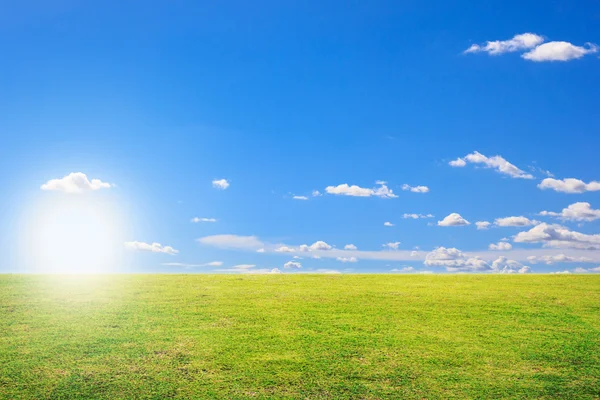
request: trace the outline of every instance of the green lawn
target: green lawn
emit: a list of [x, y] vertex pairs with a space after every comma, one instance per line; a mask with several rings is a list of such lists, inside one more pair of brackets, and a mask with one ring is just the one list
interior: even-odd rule
[[556, 398], [561, 399], [600, 399], [600, 275], [534, 275], [526, 276], [464, 275], [113, 275], [78, 277], [68, 276], [0, 275], [0, 399], [141, 398], [145, 399], [241, 399], [245, 398], [342, 399]]

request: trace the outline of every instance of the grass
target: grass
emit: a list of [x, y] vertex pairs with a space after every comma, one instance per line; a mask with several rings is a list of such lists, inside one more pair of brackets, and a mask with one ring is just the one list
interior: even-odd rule
[[279, 275], [250, 276], [216, 275], [138, 275], [64, 276], [0, 275], [0, 399], [172, 399], [267, 399], [437, 399], [465, 398], [600, 399], [600, 276], [396, 275]]

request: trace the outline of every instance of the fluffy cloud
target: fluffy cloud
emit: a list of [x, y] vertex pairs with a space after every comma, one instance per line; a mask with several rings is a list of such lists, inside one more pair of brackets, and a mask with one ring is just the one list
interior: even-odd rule
[[404, 219], [411, 219], [428, 218], [432, 218], [435, 217], [431, 214], [422, 214], [410, 213], [406, 213], [402, 215]]
[[308, 197], [306, 196], [299, 196], [295, 195], [294, 194], [293, 199], [298, 200], [308, 200]]
[[488, 41], [483, 45], [474, 44], [464, 51], [464, 53], [471, 53], [486, 52], [491, 55], [498, 55], [510, 52], [513, 52], [525, 50], [533, 48], [544, 42], [544, 37], [531, 33], [516, 34], [512, 39], [500, 41], [501, 40]]
[[557, 217], [564, 220], [581, 221], [593, 221], [600, 218], [600, 209], [592, 209], [590, 203], [584, 202], [578, 202], [572, 204], [565, 208], [560, 212], [543, 211], [538, 214], [544, 216], [550, 216]]
[[355, 257], [337, 257], [336, 259], [341, 262], [346, 263], [346, 262], [353, 263], [357, 262], [359, 260]]
[[315, 197], [317, 197], [322, 196], [321, 192], [317, 190], [315, 190], [312, 192], [312, 196]]
[[581, 180], [573, 178], [567, 178], [562, 180], [551, 178], [547, 178], [543, 180], [538, 184], [538, 188], [543, 189], [551, 189], [558, 192], [569, 193], [583, 193], [589, 191], [600, 191], [600, 182], [596, 181], [591, 181], [590, 183], [586, 183]]
[[396, 250], [398, 249], [401, 242], [390, 242], [382, 245], [382, 246], [391, 249]]
[[113, 187], [114, 185], [102, 181], [98, 179], [89, 180], [86, 174], [79, 172], [75, 172], [59, 179], [53, 179], [42, 185], [41, 186], [41, 190], [52, 191], [59, 191], [72, 194], [76, 194], [91, 191], [95, 191], [101, 189], [107, 189]]
[[289, 261], [284, 264], [284, 268], [289, 269], [298, 269], [302, 268], [302, 266], [300, 262], [293, 261]]
[[588, 271], [593, 272], [600, 272], [600, 266], [593, 268], [589, 268]]
[[414, 272], [414, 268], [409, 266], [408, 267], [404, 267], [400, 269], [398, 269], [396, 268], [391, 270], [390, 272], [396, 272], [405, 273]]
[[470, 222], [463, 218], [460, 214], [456, 213], [451, 213], [442, 220], [437, 223], [438, 226], [459, 226], [470, 225]]
[[518, 270], [518, 273], [522, 273], [521, 274], [525, 273], [529, 273], [531, 272], [531, 268], [528, 266], [524, 266]]
[[387, 227], [391, 227], [396, 226], [390, 222], [386, 221], [383, 225]]
[[550, 265], [556, 263], [588, 263], [594, 261], [586, 257], [576, 257], [568, 256], [564, 254], [556, 254], [558, 255], [532, 256], [527, 257], [528, 261], [533, 264], [540, 262]]
[[600, 249], [600, 234], [591, 235], [569, 230], [568, 228], [555, 224], [541, 223], [528, 231], [520, 232], [514, 237], [514, 242], [529, 243], [542, 243], [546, 247], [567, 248], [590, 249]]
[[509, 259], [503, 256], [500, 256], [492, 262], [491, 267], [492, 271], [498, 273], [530, 273], [530, 268], [514, 260]]
[[259, 250], [265, 246], [256, 236], [242, 236], [227, 234], [208, 236], [197, 239], [199, 243], [215, 247], [228, 249], [232, 249]]
[[426, 186], [414, 186], [414, 187], [407, 184], [405, 184], [402, 186], [402, 190], [406, 191], [410, 191], [416, 193], [427, 193], [429, 192], [429, 188]]
[[496, 244], [493, 243], [488, 246], [489, 250], [498, 250], [502, 251], [506, 250], [510, 250], [512, 249], [512, 245], [509, 243], [501, 241]]
[[490, 224], [490, 222], [486, 221], [476, 221], [475, 224], [478, 230], [484, 230], [489, 228]]
[[281, 270], [277, 269], [279, 268], [274, 268], [268, 273], [273, 274], [280, 274], [282, 273]]
[[430, 266], [435, 266], [444, 267], [449, 271], [453, 272], [460, 271], [482, 271], [489, 270], [490, 266], [482, 259], [475, 257], [468, 257], [458, 249], [452, 248], [439, 247], [427, 254], [424, 264]]
[[539, 62], [548, 61], [567, 61], [580, 58], [588, 54], [596, 53], [598, 50], [598, 46], [590, 43], [586, 43], [585, 46], [577, 46], [565, 41], [551, 41], [538, 46], [522, 55], [523, 58], [527, 60]]
[[462, 167], [466, 166], [466, 161], [460, 157], [455, 160], [450, 161], [448, 164], [453, 167]]
[[348, 244], [344, 246], [344, 249], [347, 250], [357, 250], [357, 246], [356, 246], [353, 244]]
[[211, 223], [217, 222], [217, 219], [213, 218], [203, 218], [195, 217], [191, 219], [191, 222], [195, 223], [206, 222], [213, 222]]
[[562, 271], [549, 272], [551, 273], [549, 274], [570, 274], [570, 271], [566, 270]]
[[223, 190], [227, 189], [230, 185], [228, 181], [225, 179], [216, 179], [212, 181], [212, 185], [213, 187], [218, 189]]
[[332, 246], [323, 241], [316, 241], [316, 242], [309, 246], [304, 244], [304, 245], [299, 246], [299, 250], [303, 252], [312, 251], [327, 251], [332, 249]]
[[340, 195], [362, 197], [370, 197], [372, 196], [386, 198], [394, 198], [398, 197], [386, 185], [382, 184], [378, 187], [374, 188], [363, 188], [356, 185], [341, 184], [337, 186], [329, 186], [324, 189], [328, 194]]
[[539, 221], [531, 220], [525, 217], [521, 216], [510, 216], [512, 217], [499, 218], [495, 219], [495, 225], [502, 227], [519, 227], [535, 225], [539, 223]]
[[277, 248], [276, 247], [275, 252], [287, 253], [290, 252], [295, 252], [295, 249], [291, 248], [287, 246], [281, 246]]
[[170, 246], [164, 246], [156, 242], [151, 244], [144, 242], [133, 241], [129, 242], [124, 242], [126, 247], [132, 250], [143, 251], [147, 251], [155, 253], [162, 253], [172, 255], [176, 255], [179, 251]]
[[526, 173], [499, 155], [488, 157], [476, 151], [465, 156], [464, 160], [469, 163], [476, 164], [480, 164], [487, 168], [493, 169], [500, 173], [507, 175], [513, 178], [531, 179], [535, 178], [530, 174]]

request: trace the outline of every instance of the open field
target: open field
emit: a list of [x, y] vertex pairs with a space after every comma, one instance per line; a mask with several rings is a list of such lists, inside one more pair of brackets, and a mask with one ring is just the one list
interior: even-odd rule
[[19, 399], [223, 398], [355, 399], [512, 398], [600, 399], [600, 275], [561, 276], [435, 275], [148, 275], [52, 276], [0, 275], [0, 398]]

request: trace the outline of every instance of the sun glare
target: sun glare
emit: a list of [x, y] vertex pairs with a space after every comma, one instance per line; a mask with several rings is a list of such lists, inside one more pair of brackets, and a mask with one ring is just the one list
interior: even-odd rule
[[74, 196], [62, 196], [48, 201], [38, 208], [34, 219], [25, 233], [27, 249], [33, 259], [35, 270], [46, 273], [98, 273], [114, 271], [120, 265], [123, 243], [123, 234], [122, 225], [115, 210], [109, 202], [78, 195]]

